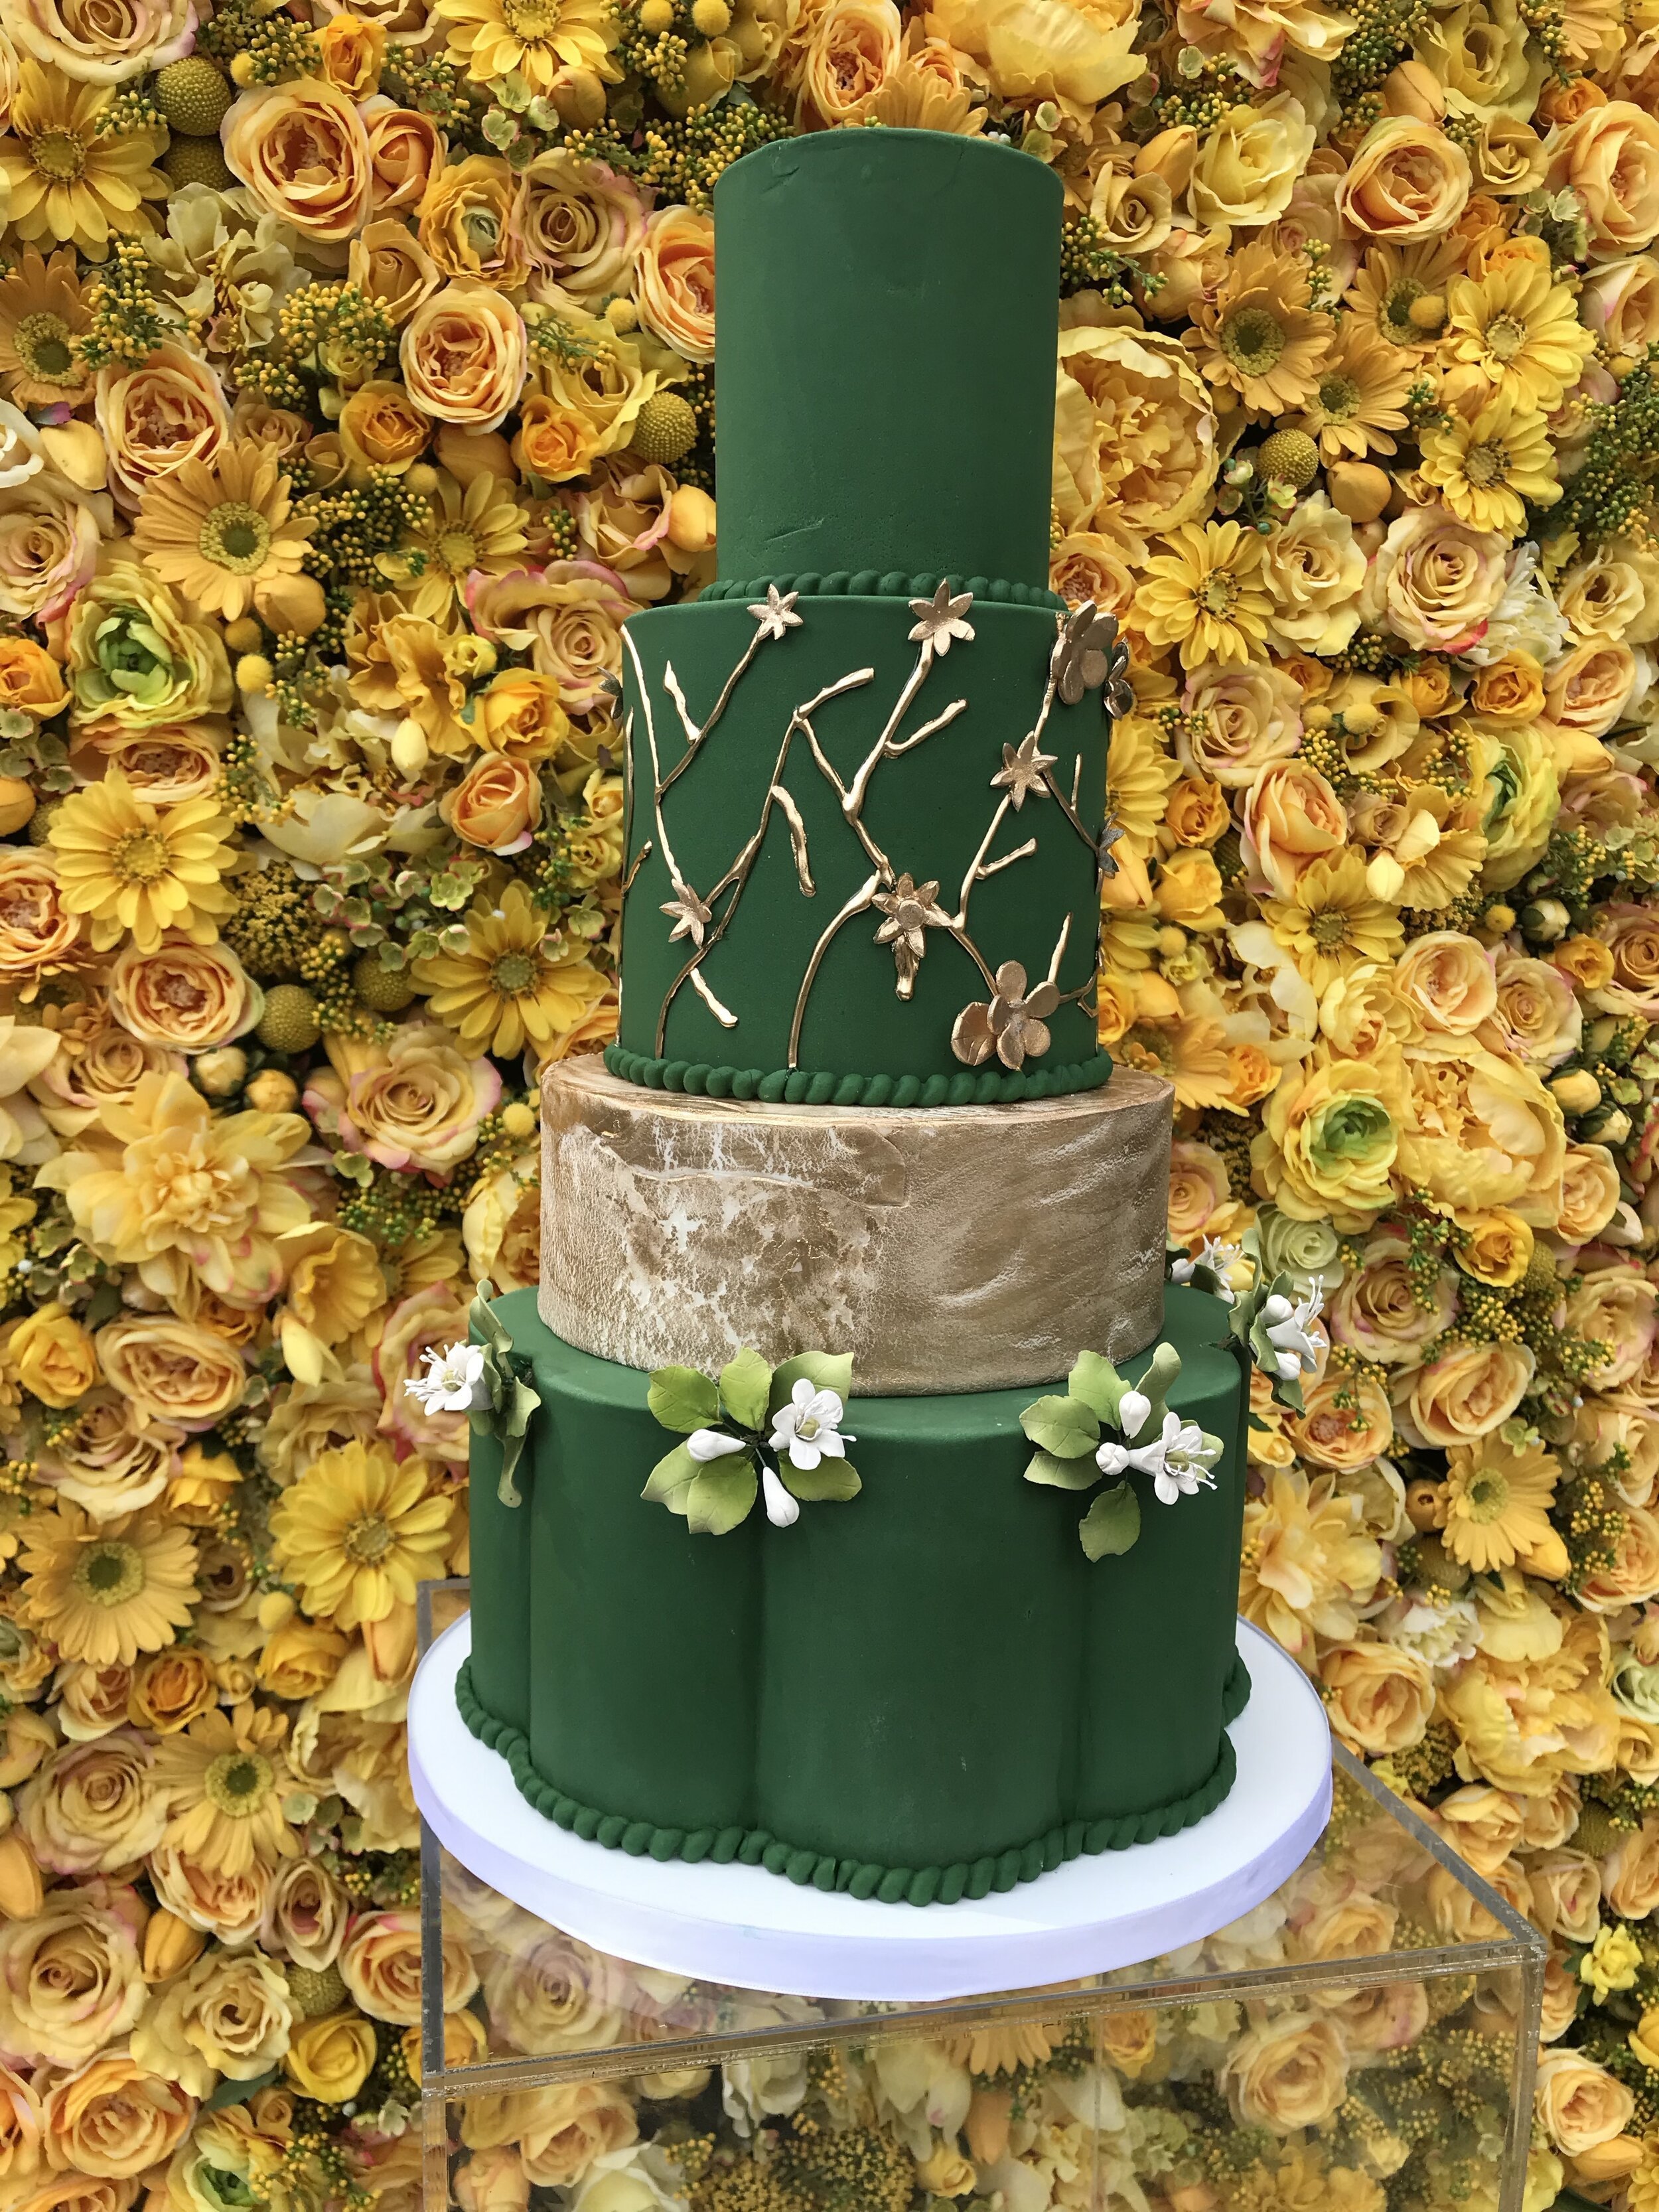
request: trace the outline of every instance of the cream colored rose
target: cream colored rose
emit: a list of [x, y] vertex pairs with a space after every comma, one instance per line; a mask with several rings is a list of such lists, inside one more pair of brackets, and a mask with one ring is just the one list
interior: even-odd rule
[[1340, 2033], [1329, 2021], [1293, 2012], [1258, 2023], [1244, 2032], [1230, 2052], [1218, 2080], [1239, 2124], [1261, 2126], [1284, 2136], [1324, 2123], [1336, 2112], [1347, 2094], [1347, 2059]]
[[229, 409], [219, 380], [205, 360], [179, 344], [162, 345], [138, 367], [115, 362], [98, 371], [94, 415], [108, 454], [111, 486], [118, 503], [132, 514], [149, 485], [170, 475], [190, 460], [212, 463], [230, 434]]
[[[364, 1915], [353, 1923], [338, 1959], [339, 1968], [355, 2002], [371, 2017], [404, 2027], [416, 2025], [420, 2020], [421, 1948], [419, 1914], [413, 1911], [387, 1911]], [[443, 1947], [443, 2009], [455, 2011], [466, 2004], [477, 1988], [477, 1976], [459, 1935], [447, 1929]]]
[[517, 402], [525, 378], [526, 343], [524, 325], [515, 307], [489, 287], [451, 283], [416, 306], [404, 325], [398, 355], [408, 392], [423, 412], [439, 421], [483, 431], [496, 430]]
[[361, 228], [369, 214], [373, 168], [368, 135], [356, 104], [322, 78], [307, 77], [275, 86], [257, 87], [243, 92], [225, 118], [221, 138], [226, 162], [261, 206], [308, 236], [327, 243], [344, 242]]
[[1650, 1022], [1659, 1021], [1659, 910], [1629, 902], [1611, 902], [1601, 909], [1596, 932], [1613, 958], [1612, 978], [1591, 994], [1591, 1002], [1598, 1010], [1621, 1015], [1638, 1015]]
[[1417, 650], [1455, 653], [1480, 639], [1504, 590], [1509, 544], [1502, 533], [1475, 531], [1440, 507], [1412, 507], [1392, 523], [1370, 568], [1360, 597], [1361, 612], [1368, 621], [1383, 623]]
[[44, 2102], [45, 2146], [49, 2167], [65, 2173], [128, 2179], [164, 2165], [184, 2142], [195, 2112], [196, 2100], [169, 2080], [146, 2071], [124, 2053], [104, 2055], [52, 2085]]
[[623, 1983], [616, 1963], [550, 1926], [542, 1927], [509, 1954], [499, 1955], [487, 1969], [483, 1987], [493, 2033], [510, 2048], [531, 2055], [607, 2048], [621, 2040], [626, 2023]]
[[1540, 1854], [1528, 1866], [1536, 1921], [1544, 1931], [1575, 1944], [1591, 1943], [1601, 1924], [1601, 1875], [1597, 1862], [1579, 1850], [1559, 1849]]
[[67, 1744], [52, 1756], [26, 1784], [19, 1804], [20, 1826], [39, 1864], [65, 1876], [84, 1877], [134, 1866], [161, 1842], [167, 1810], [152, 1779], [150, 1747], [136, 1731], [121, 1728], [88, 1742]]
[[714, 349], [714, 240], [713, 218], [677, 204], [659, 209], [648, 217], [634, 268], [634, 295], [643, 326], [686, 359], [697, 363], [713, 361]]
[[1368, 1360], [1393, 1365], [1411, 1360], [1424, 1346], [1444, 1332], [1455, 1314], [1456, 1281], [1450, 1270], [1440, 1268], [1427, 1304], [1419, 1304], [1409, 1267], [1410, 1243], [1402, 1233], [1389, 1229], [1374, 1233], [1363, 1246], [1359, 1266], [1346, 1275], [1330, 1302], [1329, 1316], [1333, 1339], [1351, 1346]]
[[1263, 662], [1236, 667], [1202, 666], [1190, 676], [1182, 699], [1182, 718], [1176, 738], [1176, 757], [1185, 769], [1233, 788], [1249, 789], [1264, 768], [1294, 753], [1302, 740], [1302, 691], [1287, 672]]
[[[1603, 334], [1613, 354], [1642, 354], [1649, 344], [1659, 339], [1659, 261], [1646, 253], [1604, 264], [1589, 272], [1579, 295], [1579, 311], [1585, 325]], [[1558, 589], [1558, 605], [1564, 603]]]
[[[1556, 602], [1572, 636], [1583, 641], [1619, 642], [1642, 616], [1647, 602], [1642, 576], [1631, 562], [1613, 558], [1602, 552], [1573, 564], [1556, 586]], [[1542, 707], [1541, 690], [1537, 706]]]
[[1455, 931], [1431, 932], [1413, 940], [1395, 963], [1395, 988], [1415, 1012], [1425, 1031], [1455, 1036], [1469, 1036], [1496, 1012], [1498, 986], [1494, 956], [1474, 939]]
[[241, 1400], [248, 1373], [240, 1352], [216, 1332], [167, 1315], [134, 1315], [117, 1318], [97, 1333], [98, 1356], [106, 1381], [144, 1419], [198, 1433], [211, 1427]]
[[1610, 1152], [1602, 1145], [1575, 1144], [1568, 1146], [1564, 1165], [1561, 1203], [1556, 1223], [1557, 1233], [1571, 1245], [1591, 1242], [1613, 1218], [1620, 1202], [1619, 1170]]
[[1597, 1389], [1614, 1389], [1640, 1374], [1651, 1355], [1659, 1328], [1659, 1285], [1647, 1279], [1636, 1262], [1599, 1267], [1583, 1274], [1566, 1302], [1564, 1327], [1571, 1336], [1605, 1346], [1605, 1357], [1586, 1379]]
[[633, 264], [645, 235], [646, 209], [633, 183], [602, 162], [585, 160], [559, 149], [537, 155], [524, 172], [522, 227], [525, 246], [533, 269], [532, 289], [535, 296], [562, 296], [588, 306], [629, 289]]
[[1355, 538], [1352, 522], [1332, 506], [1322, 490], [1302, 499], [1267, 544], [1261, 574], [1272, 603], [1268, 641], [1279, 651], [1334, 655], [1346, 647], [1358, 624], [1360, 593], [1366, 573], [1366, 555]]
[[1406, 1442], [1418, 1448], [1450, 1449], [1490, 1433], [1513, 1413], [1530, 1385], [1536, 1361], [1527, 1346], [1509, 1343], [1468, 1343], [1457, 1346], [1429, 1365], [1401, 1369], [1392, 1389], [1396, 1426]]
[[1140, 537], [1176, 526], [1205, 507], [1218, 467], [1214, 409], [1206, 386], [1186, 349], [1172, 338], [1152, 333], [1083, 325], [1060, 330], [1056, 397], [1054, 495], [1062, 526], [1068, 531], [1131, 532]]
[[62, 615], [96, 568], [100, 534], [99, 515], [60, 480], [40, 476], [0, 491], [0, 611], [22, 618], [53, 621]]
[[228, 1042], [255, 1025], [263, 1009], [263, 995], [246, 975], [234, 952], [223, 942], [204, 946], [168, 939], [147, 953], [129, 939], [112, 965], [106, 979], [111, 1006], [117, 1018], [143, 1042], [167, 1050], [198, 1053]]
[[528, 2179], [538, 2186], [568, 2188], [580, 2181], [598, 2158], [637, 2141], [638, 2128], [633, 2103], [614, 2084], [597, 2081], [560, 2086], [544, 2094], [520, 2139], [520, 2152]]
[[1593, 259], [1614, 259], [1642, 251], [1659, 232], [1659, 120], [1632, 102], [1614, 100], [1589, 109], [1580, 119], [1552, 134], [1547, 143], [1547, 184], [1551, 191], [1570, 190], [1577, 197], [1588, 225]]
[[346, 1146], [388, 1169], [446, 1174], [473, 1152], [480, 1120], [493, 1111], [501, 1097], [501, 1079], [488, 1059], [469, 1059], [457, 1048], [453, 1034], [441, 1026], [416, 1020], [402, 1024], [385, 1043], [331, 1037], [327, 1043], [331, 1068], [313, 1073], [303, 1097], [306, 1109], [316, 1124]]
[[220, 2076], [236, 2081], [253, 2080], [279, 2063], [289, 2046], [295, 2013], [282, 1970], [254, 1948], [244, 1952], [210, 1951], [159, 1994], [131, 2038], [132, 2058], [145, 2069], [176, 2081], [195, 2097], [210, 2095]]
[[1547, 669], [1546, 679], [1545, 710], [1549, 719], [1561, 728], [1588, 737], [1605, 737], [1620, 720], [1638, 680], [1638, 665], [1633, 649], [1626, 644], [1594, 639], [1565, 653]]
[[1539, 2054], [1534, 2091], [1536, 2112], [1554, 2147], [1569, 2158], [1577, 2156], [1623, 2132], [1634, 2113], [1632, 2093], [1600, 2066], [1575, 2050], [1548, 2049]]
[[1172, 185], [1158, 173], [1125, 174], [1108, 169], [1099, 176], [1091, 198], [1090, 212], [1103, 243], [1109, 250], [1130, 256], [1152, 254], [1168, 240], [1174, 228]]
[[1427, 1662], [1413, 1651], [1380, 1641], [1331, 1644], [1321, 1656], [1319, 1669], [1332, 1728], [1350, 1749], [1376, 1757], [1405, 1750], [1419, 1741], [1433, 1713], [1434, 1682]]
[[835, 127], [859, 120], [865, 102], [884, 85], [901, 60], [903, 27], [893, 0], [829, 0], [808, 19], [811, 26], [796, 76], [796, 119], [802, 129]]
[[145, 1911], [134, 1890], [71, 1887], [53, 1892], [38, 1913], [0, 1924], [0, 2045], [65, 2068], [79, 2066], [129, 2033], [144, 2008], [148, 1998], [137, 1944]]
[[[351, 243], [348, 266], [349, 281], [399, 328], [415, 310], [437, 290], [441, 281], [434, 263], [401, 221], [392, 217], [370, 222]], [[419, 191], [424, 191], [424, 179], [417, 179]]]
[[1577, 1050], [1582, 1036], [1582, 1012], [1567, 977], [1553, 964], [1513, 952], [1505, 947], [1496, 955], [1497, 997], [1492, 1016], [1476, 1030], [1480, 1042], [1492, 1050], [1510, 1054], [1535, 1066], [1552, 1067]]
[[1284, 212], [1315, 146], [1316, 133], [1298, 100], [1285, 92], [1256, 106], [1237, 106], [1226, 112], [1217, 125], [1202, 133], [1187, 195], [1196, 222], [1206, 227], [1250, 228], [1271, 222]]
[[1468, 157], [1457, 143], [1431, 125], [1411, 117], [1386, 117], [1373, 125], [1354, 153], [1337, 197], [1340, 213], [1357, 232], [1387, 244], [1403, 245], [1439, 235], [1455, 224], [1468, 202], [1473, 180]]

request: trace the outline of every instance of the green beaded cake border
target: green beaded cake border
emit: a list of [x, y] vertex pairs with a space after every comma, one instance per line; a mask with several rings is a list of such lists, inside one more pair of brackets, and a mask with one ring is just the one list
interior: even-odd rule
[[[903, 573], [867, 570], [768, 575], [749, 580], [719, 579], [703, 587], [696, 604], [764, 598], [769, 587], [809, 598], [844, 596], [907, 599], [933, 597], [945, 577], [936, 571], [907, 577]], [[977, 601], [1037, 607], [1062, 614], [1070, 611], [1066, 600], [1045, 587], [982, 576], [953, 577], [949, 579], [957, 590], [967, 592]]]
[[474, 1737], [506, 1759], [519, 1792], [540, 1814], [577, 1836], [633, 1856], [669, 1862], [757, 1864], [799, 1885], [919, 1906], [1005, 1893], [1073, 1859], [1167, 1838], [1195, 1824], [1222, 1803], [1236, 1778], [1236, 1754], [1224, 1729], [1243, 1711], [1251, 1693], [1250, 1676], [1237, 1650], [1222, 1692], [1224, 1732], [1217, 1763], [1206, 1780], [1184, 1796], [1146, 1813], [1054, 1828], [1025, 1846], [942, 1868], [889, 1868], [793, 1847], [764, 1830], [665, 1828], [583, 1806], [535, 1772], [525, 1733], [489, 1714], [472, 1687], [470, 1657], [456, 1677], [455, 1701], [465, 1723]]
[[769, 1103], [930, 1109], [950, 1106], [996, 1105], [1070, 1095], [1101, 1087], [1109, 1079], [1114, 1062], [1104, 1050], [1087, 1060], [1046, 1069], [963, 1071], [953, 1075], [893, 1077], [795, 1069], [768, 1072], [646, 1056], [613, 1044], [602, 1055], [607, 1071], [620, 1079], [652, 1090]]

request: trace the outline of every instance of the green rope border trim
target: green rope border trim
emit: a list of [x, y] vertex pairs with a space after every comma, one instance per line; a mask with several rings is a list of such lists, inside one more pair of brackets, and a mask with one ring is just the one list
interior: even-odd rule
[[[727, 600], [763, 599], [769, 586], [809, 598], [847, 597], [899, 599], [931, 598], [946, 578], [937, 571], [914, 575], [868, 569], [859, 571], [811, 572], [763, 576], [750, 580], [719, 579], [702, 588], [696, 603]], [[969, 592], [975, 600], [1040, 608], [1061, 613], [1069, 612], [1068, 602], [1046, 587], [976, 575], [964, 579], [949, 578], [956, 590]]]
[[[584, 1806], [535, 1772], [526, 1734], [488, 1713], [473, 1688], [470, 1657], [458, 1674], [455, 1694], [459, 1714], [473, 1736], [506, 1759], [519, 1792], [540, 1814], [577, 1836], [636, 1857], [761, 1866], [799, 1886], [920, 1906], [1006, 1893], [1083, 1855], [1096, 1855], [1173, 1837], [1205, 1817], [1225, 1799], [1236, 1778], [1236, 1754], [1224, 1731], [1215, 1766], [1207, 1779], [1184, 1797], [1146, 1813], [1057, 1827], [1024, 1847], [941, 1868], [890, 1868], [796, 1848], [763, 1830], [662, 1827]], [[1251, 1692], [1250, 1678], [1241, 1656], [1236, 1650], [1221, 1698], [1224, 1730], [1244, 1708]]]
[[604, 1065], [617, 1079], [652, 1090], [767, 1103], [933, 1109], [948, 1106], [997, 1105], [1068, 1095], [1099, 1088], [1109, 1079], [1114, 1062], [1103, 1050], [1088, 1060], [1050, 1068], [1005, 1073], [996, 1069], [921, 1077], [837, 1073], [829, 1071], [746, 1069], [642, 1055], [615, 1044], [604, 1050]]

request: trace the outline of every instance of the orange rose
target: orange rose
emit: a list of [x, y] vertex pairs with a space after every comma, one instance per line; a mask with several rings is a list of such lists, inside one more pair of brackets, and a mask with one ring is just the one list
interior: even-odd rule
[[714, 240], [712, 217], [675, 204], [655, 211], [648, 219], [635, 269], [635, 293], [641, 322], [650, 331], [687, 359], [696, 362], [712, 362], [714, 352]]
[[401, 475], [425, 452], [432, 426], [398, 383], [376, 380], [362, 385], [346, 401], [338, 419], [338, 431], [343, 447], [351, 462], [363, 469], [388, 468]]
[[264, 209], [311, 237], [327, 242], [343, 242], [360, 229], [368, 211], [372, 171], [368, 137], [356, 107], [346, 94], [322, 79], [302, 78], [294, 82], [244, 91], [227, 116], [221, 134], [225, 161]]
[[533, 769], [521, 759], [496, 757], [480, 759], [441, 803], [441, 817], [465, 842], [504, 857], [528, 847], [542, 814], [541, 783]]
[[388, 38], [385, 27], [347, 11], [334, 15], [317, 33], [325, 80], [355, 102], [362, 102], [376, 93]]
[[536, 393], [526, 399], [521, 412], [520, 432], [512, 447], [514, 461], [526, 473], [556, 483], [586, 475], [600, 448], [600, 439], [591, 419], [580, 411]]
[[517, 310], [489, 288], [451, 283], [416, 308], [404, 328], [399, 357], [410, 395], [420, 409], [437, 420], [489, 431], [497, 428], [516, 403], [525, 378], [526, 342], [524, 325]]
[[1569, 189], [1577, 195], [1588, 223], [1593, 258], [1608, 261], [1647, 247], [1659, 230], [1659, 120], [1628, 101], [1613, 101], [1597, 106], [1552, 137], [1547, 149], [1549, 163], [1546, 181], [1551, 191]]
[[69, 704], [70, 695], [58, 665], [40, 644], [25, 636], [12, 635], [0, 637], [0, 708], [23, 712], [40, 720], [51, 718]]
[[229, 412], [219, 380], [207, 362], [179, 345], [162, 345], [139, 367], [111, 364], [98, 372], [94, 416], [108, 451], [111, 487], [119, 505], [133, 513], [148, 485], [192, 460], [212, 462], [229, 434]]

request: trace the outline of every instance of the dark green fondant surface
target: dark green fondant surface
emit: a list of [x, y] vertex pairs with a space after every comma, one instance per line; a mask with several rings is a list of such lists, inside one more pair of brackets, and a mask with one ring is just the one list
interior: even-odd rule
[[[880, 910], [855, 912], [832, 937], [811, 986], [792, 1061], [790, 1036], [799, 991], [826, 928], [870, 879], [875, 865], [798, 726], [778, 780], [799, 816], [814, 890], [803, 890], [787, 808], [775, 801], [747, 878], [712, 895], [759, 824], [793, 712], [853, 671], [873, 670], [873, 678], [817, 708], [810, 720], [825, 758], [848, 788], [886, 726], [918, 659], [907, 600], [845, 595], [798, 602], [800, 626], [759, 647], [717, 722], [713, 711], [757, 628], [745, 605], [730, 600], [653, 610], [631, 618], [625, 695], [631, 726], [629, 864], [651, 846], [624, 897], [620, 1048], [640, 1060], [828, 1079], [876, 1079], [1020, 1077], [1011, 1095], [1045, 1095], [1049, 1069], [1072, 1071], [1064, 1089], [1104, 1079], [1074, 1073], [1098, 1058], [1093, 1016], [1074, 1000], [1048, 1016], [1049, 1048], [1014, 1071], [996, 1059], [970, 1071], [951, 1049], [952, 1027], [965, 1006], [989, 1001], [990, 988], [971, 955], [944, 927], [928, 927], [911, 998], [899, 997], [894, 949], [878, 941]], [[992, 781], [1039, 720], [1056, 632], [1055, 616], [1040, 608], [976, 600], [967, 615], [975, 634], [937, 657], [894, 733], [898, 744], [962, 700], [963, 711], [911, 749], [883, 759], [868, 780], [860, 822], [894, 875], [936, 884], [939, 907], [951, 915], [1003, 794]], [[1070, 925], [1057, 975], [1060, 992], [1092, 991], [1098, 933], [1097, 838], [1103, 824], [1108, 720], [1097, 690], [1073, 707], [1054, 702], [1039, 741], [1061, 797], [1037, 789], [1006, 812], [985, 856], [991, 865], [1034, 838], [1036, 848], [973, 887], [965, 929], [990, 972], [1017, 961], [1034, 987], [1046, 975], [1063, 927]], [[728, 1027], [682, 974], [694, 946], [661, 909], [676, 894], [663, 848], [664, 830], [681, 878], [713, 909], [702, 976], [736, 1024]], [[653, 809], [653, 769], [665, 781], [689, 748], [668, 676], [671, 670], [694, 725], [709, 729], [696, 757], [664, 793], [660, 823]], [[1077, 827], [1064, 811], [1075, 788]]]
[[1216, 1488], [1164, 1508], [1141, 1478], [1142, 1535], [1128, 1554], [1091, 1564], [1076, 1537], [1087, 1498], [1024, 1482], [1030, 1449], [1018, 1424], [1035, 1390], [851, 1401], [848, 1419], [864, 1490], [851, 1504], [808, 1505], [793, 1528], [772, 1528], [759, 1509], [727, 1536], [703, 1537], [638, 1493], [672, 1440], [646, 1409], [647, 1376], [572, 1350], [544, 1328], [528, 1291], [498, 1302], [518, 1348], [531, 1352], [543, 1402], [519, 1472], [524, 1504], [500, 1504], [489, 1447], [474, 1448], [473, 1662], [463, 1701], [475, 1729], [513, 1754], [520, 1788], [567, 1826], [659, 1855], [746, 1854], [805, 1878], [888, 1895], [981, 1893], [1069, 1856], [1170, 1831], [1218, 1802], [1231, 1777], [1223, 1728], [1242, 1699], [1234, 1670], [1234, 1599], [1243, 1508], [1243, 1380], [1218, 1304], [1194, 1291], [1169, 1292], [1164, 1334], [1184, 1358], [1172, 1404], [1227, 1443]]
[[884, 129], [814, 133], [762, 148], [726, 169], [716, 187], [720, 575], [741, 579], [846, 569], [984, 574], [1039, 586], [1046, 582], [1062, 189], [1045, 164], [1008, 146], [933, 132]]

